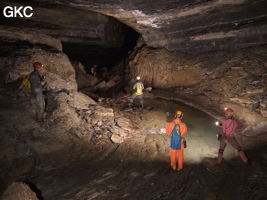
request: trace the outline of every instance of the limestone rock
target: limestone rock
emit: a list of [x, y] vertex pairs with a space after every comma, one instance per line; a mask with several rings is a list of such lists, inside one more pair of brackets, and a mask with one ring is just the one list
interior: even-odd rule
[[106, 87], [109, 88], [110, 88], [114, 87], [116, 83], [115, 82], [112, 78], [111, 80], [106, 83]]
[[103, 81], [98, 84], [96, 86], [98, 89], [102, 89], [106, 88], [106, 81]]
[[122, 79], [123, 78], [119, 75], [116, 75], [111, 78], [111, 79], [115, 81], [116, 82]]
[[237, 98], [230, 98], [230, 101], [234, 101], [235, 103], [235, 101], [239, 102], [243, 104], [252, 104], [252, 101], [249, 99], [239, 98], [235, 97]]
[[71, 96], [73, 100], [69, 100], [68, 102], [71, 106], [76, 108], [77, 109], [89, 109], [87, 108], [91, 105], [96, 105], [97, 103], [92, 99], [88, 96], [82, 93], [78, 92], [74, 92], [69, 95]]
[[133, 127], [132, 123], [129, 119], [122, 117], [120, 117], [116, 119], [117, 123], [118, 126], [125, 130], [129, 131], [129, 132], [133, 131]]
[[38, 199], [35, 193], [31, 190], [29, 186], [21, 182], [13, 182], [5, 191], [3, 194], [1, 199], [4, 200], [38, 200]]
[[264, 118], [267, 118], [267, 110], [261, 110], [261, 113]]
[[[17, 26], [25, 29], [29, 32], [36, 28], [39, 33], [45, 33], [49, 35], [60, 39], [65, 45], [65, 52], [78, 52], [74, 55], [86, 55], [88, 51], [92, 56], [99, 57], [114, 55], [118, 54], [118, 48], [122, 47], [130, 26], [141, 35], [147, 45], [153, 48], [164, 48], [170, 51], [179, 51], [192, 54], [200, 54], [208, 51], [213, 52], [220, 50], [235, 50], [252, 46], [266, 44], [266, 42], [263, 36], [266, 35], [266, 2], [262, 0], [247, 1], [243, 0], [207, 1], [181, 1], [165, 0], [164, 2], [155, 0], [152, 5], [151, 1], [140, 2], [139, 0], [119, 1], [101, 1], [97, 2], [82, 0], [77, 1], [73, 0], [59, 0], [54, 2], [54, 6], [49, 7], [50, 1], [38, 0], [34, 7], [39, 12], [34, 12], [34, 16], [29, 20], [13, 19], [11, 24], [8, 18], [2, 17], [3, 24], [11, 26]], [[4, 1], [2, 6], [10, 5]], [[65, 13], [80, 13], [76, 15], [68, 14]], [[25, 2], [24, 6], [29, 5]], [[129, 34], [131, 38], [133, 34]], [[129, 27], [125, 26], [126, 23]]]
[[120, 136], [115, 134], [114, 133], [111, 137], [112, 142], [119, 144], [123, 142], [125, 140]]
[[95, 86], [99, 80], [98, 79], [98, 78], [90, 74], [85, 74], [85, 76], [88, 82], [89, 86]]
[[48, 72], [45, 77], [46, 85], [47, 89], [50, 90], [54, 91], [54, 92], [63, 90], [70, 91], [77, 91], [77, 83], [72, 80], [67, 79], [53, 73]]
[[260, 94], [264, 93], [264, 89], [251, 89], [247, 90], [247, 93], [250, 94], [260, 93]]
[[11, 39], [16, 40], [19, 38], [20, 40], [27, 41], [34, 44], [44, 44], [48, 46], [54, 47], [60, 51], [62, 51], [62, 46], [61, 41], [55, 38], [45, 34], [40, 33], [36, 30], [27, 31], [26, 29], [17, 28], [4, 26], [0, 26], [0, 37], [3, 37]]
[[97, 115], [104, 117], [114, 117], [114, 114], [113, 109], [109, 108], [107, 108], [100, 106], [96, 106], [95, 109], [97, 111]]
[[[0, 58], [1, 63], [5, 62], [6, 64], [0, 66], [2, 72], [0, 76], [6, 82], [12, 82], [18, 80], [24, 76], [28, 76], [33, 70], [33, 62], [41, 62], [44, 66], [40, 74], [46, 77], [45, 81], [47, 82], [47, 86], [49, 90], [59, 91], [63, 90], [77, 90], [77, 84], [75, 80], [75, 71], [68, 58], [66, 55], [59, 51], [56, 51], [50, 47], [45, 48], [37, 45], [30, 48], [29, 47], [30, 44], [22, 44], [19, 48], [15, 47], [10, 51], [7, 57]], [[6, 70], [2, 70], [4, 68]]]
[[89, 74], [88, 75], [84, 68], [84, 67], [81, 63], [76, 61], [77, 62], [72, 61], [72, 63], [75, 69], [76, 79], [78, 86], [79, 89], [83, 88], [87, 88], [93, 86], [98, 82], [98, 78]]
[[86, 75], [84, 75], [77, 73], [76, 74], [76, 80], [78, 85], [78, 89], [86, 88], [92, 86], [92, 84], [90, 84], [88, 80], [85, 76]]

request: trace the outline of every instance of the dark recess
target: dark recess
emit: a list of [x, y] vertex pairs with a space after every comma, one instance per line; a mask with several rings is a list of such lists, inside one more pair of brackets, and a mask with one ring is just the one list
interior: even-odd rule
[[[136, 45], [138, 39], [141, 35], [134, 30], [130, 28], [129, 29], [125, 35], [125, 39], [124, 44], [121, 49], [115, 48], [103, 48], [103, 46], [88, 46], [77, 44], [66, 43], [64, 42], [62, 43], [63, 47], [63, 52], [68, 55], [68, 56], [70, 60], [79, 61], [84, 65], [85, 69], [85, 70], [89, 72], [92, 65], [97, 63], [99, 67], [108, 67], [109, 69], [113, 67], [118, 61], [127, 57], [129, 51], [131, 51]], [[75, 50], [79, 49], [79, 52], [75, 51]]]

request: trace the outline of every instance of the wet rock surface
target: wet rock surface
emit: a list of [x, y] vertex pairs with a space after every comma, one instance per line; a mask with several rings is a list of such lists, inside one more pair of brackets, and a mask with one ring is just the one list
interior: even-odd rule
[[[267, 127], [266, 110], [266, 106], [267, 98], [266, 94], [267, 60], [263, 59], [266, 51], [266, 46], [256, 47], [240, 51], [231, 52], [221, 51], [194, 56], [177, 52], [169, 52], [164, 49], [152, 49], [143, 44], [141, 40], [131, 53], [128, 59], [128, 67], [126, 71], [126, 80], [133, 84], [136, 76], [141, 76], [145, 86], [149, 86], [153, 88], [153, 95], [171, 100], [178, 100], [198, 108], [216, 117], [220, 114], [225, 107], [230, 107], [235, 110], [236, 117], [243, 125], [244, 134], [249, 135], [265, 132]], [[157, 94], [157, 89], [166, 91]]]
[[[47, 112], [47, 121], [40, 123], [34, 121], [34, 105], [25, 88], [16, 89], [20, 83], [8, 85], [5, 92], [5, 96], [1, 98], [1, 121], [3, 125], [1, 131], [1, 194], [11, 183], [22, 181], [34, 186], [32, 190], [39, 199], [153, 199], [260, 199], [266, 198], [266, 146], [266, 134], [261, 134], [252, 138], [240, 135], [236, 135], [247, 153], [251, 162], [246, 166], [240, 161], [234, 149], [227, 148], [225, 160], [221, 166], [216, 165], [217, 149], [211, 147], [207, 148], [207, 141], [199, 139], [205, 136], [192, 128], [187, 138], [188, 147], [185, 151], [185, 168], [181, 171], [172, 171], [169, 166], [169, 137], [161, 130], [165, 128], [170, 114], [165, 112], [163, 103], [161, 108], [154, 106], [150, 100], [146, 99], [146, 109], [142, 111], [136, 101], [133, 108], [127, 107], [127, 97], [118, 98], [124, 96], [119, 94], [111, 98], [102, 98], [101, 102], [96, 102], [83, 94], [77, 93], [66, 93], [50, 94]], [[112, 135], [117, 135], [121, 140], [117, 142], [112, 140]], [[201, 157], [195, 156], [196, 152], [202, 152]], [[214, 135], [212, 135], [213, 141], [218, 145]], [[26, 194], [24, 199], [29, 199]]]

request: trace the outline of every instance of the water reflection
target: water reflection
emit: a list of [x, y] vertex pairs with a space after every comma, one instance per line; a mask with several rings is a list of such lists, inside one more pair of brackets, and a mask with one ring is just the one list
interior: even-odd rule
[[[185, 153], [186, 155], [184, 160], [190, 162], [201, 161], [203, 157], [217, 157], [218, 148], [219, 146], [219, 142], [216, 137], [216, 133], [220, 133], [220, 128], [215, 126], [216, 119], [209, 115], [195, 108], [179, 102], [170, 101], [162, 99], [145, 99], [145, 105], [164, 112], [170, 114], [167, 118], [167, 122], [171, 122], [174, 118], [174, 114], [175, 110], [181, 110], [185, 113], [182, 121], [187, 124], [188, 129], [188, 133], [186, 136], [187, 144], [188, 148], [186, 148]], [[235, 155], [233, 150], [230, 148], [226, 148], [225, 154], [225, 158], [229, 158]]]

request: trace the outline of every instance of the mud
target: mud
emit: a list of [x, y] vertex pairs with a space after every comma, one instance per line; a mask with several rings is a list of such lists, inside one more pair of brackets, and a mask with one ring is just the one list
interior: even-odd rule
[[[104, 199], [115, 200], [120, 199], [135, 200], [140, 199], [144, 200], [185, 199], [189, 200], [196, 199], [214, 200], [237, 199], [263, 199], [267, 198], [266, 189], [267, 178], [266, 171], [267, 150], [266, 145], [266, 134], [262, 134], [252, 137], [237, 135], [238, 139], [244, 148], [250, 160], [249, 165], [244, 165], [239, 158], [236, 151], [230, 146], [226, 148], [224, 162], [220, 166], [216, 164], [217, 150], [219, 143], [216, 137], [217, 129], [214, 124], [215, 118], [182, 103], [157, 99], [146, 99], [144, 111], [140, 109], [137, 101], [133, 108], [125, 107], [125, 99], [121, 99], [121, 104], [112, 103], [115, 115], [123, 115], [136, 122], [141, 132], [119, 144], [112, 143], [108, 137], [101, 140], [91, 140], [86, 142], [73, 138], [73, 143], [80, 145], [79, 150], [75, 145], [66, 147], [69, 151], [73, 150], [72, 154], [66, 155], [66, 151], [60, 147], [60, 141], [54, 141], [49, 136], [33, 134], [32, 129], [42, 129], [44, 124], [36, 123], [32, 118], [33, 113], [21, 108], [18, 116], [16, 112], [20, 105], [7, 105], [1, 108], [1, 121], [6, 125], [1, 127], [1, 161], [6, 162], [0, 166], [5, 172], [8, 167], [10, 171], [2, 176], [1, 192], [13, 182], [23, 182], [29, 185], [39, 199], [52, 200], [100, 200]], [[180, 171], [174, 171], [169, 166], [169, 147], [170, 137], [164, 133], [167, 123], [173, 119], [172, 111], [177, 107], [185, 111], [184, 122], [188, 124], [187, 147], [185, 151], [184, 169]], [[53, 153], [41, 156], [46, 157], [46, 162], [42, 163], [43, 159], [39, 159], [31, 147], [26, 145], [29, 141], [39, 143], [44, 149], [42, 142], [47, 144], [46, 148], [54, 148]], [[10, 146], [16, 146], [17, 159], [8, 158], [12, 154]], [[6, 108], [12, 108], [13, 112]]]

